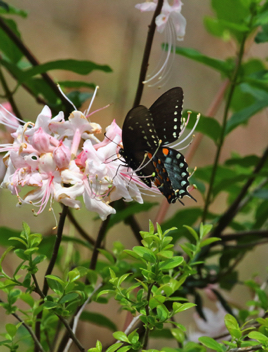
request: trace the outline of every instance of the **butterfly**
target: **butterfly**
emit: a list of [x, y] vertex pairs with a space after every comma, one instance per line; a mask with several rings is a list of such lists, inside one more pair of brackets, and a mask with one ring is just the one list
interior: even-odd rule
[[176, 87], [169, 90], [159, 97], [149, 109], [141, 105], [135, 107], [129, 111], [124, 121], [122, 131], [122, 140], [123, 148], [120, 148], [119, 153], [124, 159], [126, 164], [135, 171], [135, 172], [147, 186], [151, 187], [153, 182], [165, 197], [169, 203], [174, 203], [178, 200], [183, 204], [181, 200], [184, 196], [188, 196], [195, 200], [189, 193], [187, 189], [189, 185], [189, 177], [188, 166], [183, 155], [178, 151], [167, 146], [178, 139], [183, 125], [182, 117], [183, 99], [183, 91], [181, 87]]

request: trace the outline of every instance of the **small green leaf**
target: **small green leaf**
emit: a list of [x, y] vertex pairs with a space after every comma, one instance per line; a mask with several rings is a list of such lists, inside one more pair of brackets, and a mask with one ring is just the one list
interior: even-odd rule
[[113, 337], [118, 340], [125, 342], [130, 343], [130, 342], [127, 336], [124, 332], [120, 331], [116, 331], [118, 332], [113, 333]]
[[249, 333], [248, 337], [252, 339], [254, 339], [258, 341], [262, 344], [267, 345], [268, 343], [268, 337], [261, 333], [257, 331], [253, 331]]
[[216, 59], [210, 57], [202, 54], [198, 51], [194, 49], [190, 48], [180, 47], [176, 47], [176, 54], [178, 54], [204, 64], [226, 75], [229, 75], [232, 69], [232, 65], [230, 65], [230, 62]]
[[201, 247], [203, 247], [212, 243], [219, 241], [221, 241], [221, 239], [216, 237], [211, 237], [209, 238], [208, 238], [201, 242], [200, 248]]
[[228, 314], [227, 314], [224, 319], [225, 324], [228, 330], [232, 337], [239, 339], [241, 338], [242, 334], [240, 330], [240, 328], [237, 321], [236, 320], [232, 315]]
[[151, 250], [141, 246], [135, 246], [137, 247], [133, 247], [133, 251], [137, 254], [143, 259], [151, 263], [155, 263], [156, 261], [156, 257], [154, 253]]
[[123, 345], [123, 343], [116, 343], [112, 345], [105, 351], [108, 352], [114, 352], [115, 351]]
[[87, 75], [95, 70], [100, 70], [106, 72], [112, 72], [111, 68], [106, 65], [99, 65], [93, 62], [89, 61], [76, 60], [71, 59], [61, 60], [52, 61], [32, 67], [32, 68], [25, 70], [20, 79], [20, 84], [26, 81], [30, 78], [36, 75], [40, 74], [45, 73], [52, 70], [65, 70], [74, 72], [81, 75]]
[[6, 330], [11, 337], [13, 338], [16, 334], [17, 331], [17, 327], [15, 325], [11, 324], [6, 324], [5, 326]]
[[173, 303], [173, 308], [174, 314], [184, 311], [196, 306], [196, 304], [192, 303], [183, 303], [183, 304], [176, 302]]
[[58, 303], [62, 304], [65, 303], [72, 301], [79, 297], [79, 294], [75, 292], [72, 292], [68, 293], [61, 298]]
[[184, 258], [180, 256], [176, 256], [172, 258], [162, 262], [160, 262], [159, 269], [162, 270], [169, 270], [174, 268], [180, 265], [184, 262]]
[[218, 352], [224, 352], [225, 350], [223, 346], [212, 338], [210, 337], [200, 337], [198, 340], [205, 346], [209, 348]]
[[197, 233], [192, 227], [185, 225], [184, 226], [190, 233], [194, 238], [196, 241], [197, 242], [199, 241], [199, 237]]

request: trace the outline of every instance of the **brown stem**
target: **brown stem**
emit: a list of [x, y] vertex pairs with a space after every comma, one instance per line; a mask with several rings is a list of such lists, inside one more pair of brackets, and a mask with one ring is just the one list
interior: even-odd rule
[[147, 41], [146, 41], [144, 53], [142, 62], [141, 67], [138, 85], [134, 102], [133, 107], [139, 106], [144, 86], [143, 82], [145, 79], [146, 73], [148, 68], [148, 64], [153, 40], [156, 27], [155, 21], [156, 17], [160, 14], [163, 4], [164, 0], [159, 0], [150, 25], [149, 24], [149, 28], [147, 36]]
[[17, 117], [22, 120], [22, 117], [19, 111], [15, 102], [11, 91], [10, 91], [4, 76], [2, 71], [0, 68], [0, 81], [5, 92], [5, 95], [9, 102], [16, 117]]
[[266, 161], [268, 158], [268, 149], [267, 147], [263, 155], [256, 166], [252, 176], [245, 184], [237, 197], [228, 209], [221, 217], [219, 221], [217, 226], [213, 232], [211, 236], [215, 237], [219, 237], [222, 235], [222, 231], [229, 225], [230, 221], [234, 218], [237, 213], [240, 204], [245, 195], [246, 195], [249, 188], [252, 184], [255, 178], [258, 174], [264, 165]]
[[[0, 17], [0, 28], [2, 28], [9, 37], [15, 44], [33, 66], [38, 66], [39, 64], [38, 60], [36, 59], [29, 49], [21, 40], [7, 25], [4, 21], [2, 17]], [[60, 92], [57, 86], [51, 78], [47, 73], [42, 73], [41, 75], [43, 78], [47, 83], [55, 94], [62, 102], [68, 112], [70, 109], [70, 105], [65, 99]]]

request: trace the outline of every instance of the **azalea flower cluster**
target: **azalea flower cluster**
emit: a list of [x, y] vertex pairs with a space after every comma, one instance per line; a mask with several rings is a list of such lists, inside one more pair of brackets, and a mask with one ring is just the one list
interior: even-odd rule
[[[172, 50], [175, 54], [176, 40], [182, 41], [184, 39], [186, 26], [186, 19], [181, 13], [183, 3], [179, 0], [173, 0], [173, 5], [169, 5], [169, 0], [164, 0], [162, 8], [160, 14], [156, 17], [155, 22], [158, 32], [165, 33], [165, 41], [167, 44], [166, 48], [167, 54], [165, 60], [161, 57], [159, 61], [159, 66], [155, 69], [155, 73], [152, 73], [144, 83], [148, 83], [152, 81], [157, 78], [159, 79], [154, 83], [150, 86], [154, 86], [160, 82], [164, 80], [168, 76], [170, 71], [171, 65], [168, 65], [170, 58], [174, 59], [174, 55], [171, 55]], [[157, 6], [158, 0], [154, 0], [152, 1], [146, 1], [141, 3], [134, 6], [142, 12], [155, 11]]]
[[[62, 112], [53, 118], [50, 110], [46, 105], [37, 118], [35, 123], [29, 122], [25, 123], [16, 118], [3, 106], [0, 111], [0, 122], [13, 131], [11, 135], [12, 139], [11, 143], [0, 144], [0, 152], [7, 152], [3, 159], [7, 169], [1, 187], [9, 189], [11, 193], [17, 196], [19, 205], [30, 204], [38, 208], [36, 215], [40, 214], [49, 202], [52, 211], [53, 201], [60, 202], [67, 206], [78, 209], [82, 206], [78, 197], [82, 196], [87, 209], [98, 213], [101, 219], [105, 220], [108, 215], [117, 212], [108, 203], [123, 198], [126, 202], [134, 199], [140, 203], [143, 203], [139, 187], [146, 187], [133, 172], [123, 165], [117, 156], [121, 141], [121, 130], [114, 121], [106, 130], [106, 136], [102, 142], [94, 135], [101, 132], [101, 125], [89, 121], [89, 117], [94, 113], [84, 113], [74, 110], [66, 121]], [[21, 189], [28, 186], [30, 190], [24, 197], [20, 196]]]

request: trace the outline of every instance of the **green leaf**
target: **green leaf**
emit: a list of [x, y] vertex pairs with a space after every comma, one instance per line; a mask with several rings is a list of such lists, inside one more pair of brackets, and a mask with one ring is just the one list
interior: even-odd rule
[[203, 225], [203, 223], [201, 223], [200, 226], [200, 239], [203, 239], [211, 230], [213, 226], [214, 225], [209, 224]]
[[127, 336], [124, 332], [120, 331], [115, 331], [117, 332], [113, 333], [113, 337], [118, 340], [125, 342], [130, 343], [130, 342]]
[[208, 238], [201, 242], [200, 246], [201, 248], [215, 242], [220, 241], [221, 241], [221, 239], [216, 237], [212, 237]]
[[[221, 130], [221, 126], [217, 120], [211, 117], [207, 117], [203, 115], [202, 114], [197, 125], [195, 129], [196, 132], [199, 132], [205, 135], [210, 138], [211, 138], [216, 144], [220, 136]], [[187, 129], [191, 129], [193, 128], [196, 121], [196, 119], [191, 116], [191, 117], [188, 122]], [[187, 118], [188, 114], [186, 110], [183, 113], [183, 117]], [[195, 111], [194, 114], [196, 113]]]
[[119, 347], [123, 345], [122, 343], [116, 343], [112, 345], [105, 351], [108, 352], [112, 352], [116, 351]]
[[200, 337], [198, 340], [205, 346], [209, 348], [210, 349], [214, 350], [218, 352], [224, 352], [225, 348], [224, 350], [223, 346], [212, 338], [210, 337]]
[[176, 302], [173, 303], [173, 308], [174, 314], [176, 314], [180, 312], [184, 311], [196, 306], [196, 304], [192, 303], [183, 303], [183, 304]]
[[78, 269], [77, 271], [77, 268], [74, 269], [68, 272], [68, 277], [70, 282], [73, 282], [79, 279], [80, 277], [80, 273]]
[[156, 257], [155, 255], [151, 250], [141, 246], [135, 246], [137, 247], [133, 247], [133, 251], [143, 259], [150, 262], [151, 263], [155, 263], [156, 261]]
[[15, 325], [11, 324], [6, 324], [5, 326], [6, 330], [8, 333], [12, 338], [16, 335], [17, 329]]
[[268, 343], [268, 337], [261, 333], [257, 331], [253, 331], [249, 333], [248, 337], [252, 339], [254, 339], [258, 341], [262, 344], [267, 345]]
[[169, 270], [174, 268], [180, 265], [184, 262], [184, 258], [180, 256], [174, 256], [174, 257], [165, 261], [161, 262], [160, 261], [159, 268], [161, 270]]
[[132, 348], [131, 346], [124, 346], [119, 349], [118, 350], [117, 352], [126, 352]]
[[159, 305], [156, 307], [157, 313], [157, 318], [160, 322], [164, 322], [168, 317], [169, 313], [168, 309], [163, 305]]
[[98, 249], [100, 253], [106, 257], [111, 264], [115, 264], [115, 260], [112, 254], [110, 253], [106, 250], [100, 248]]
[[255, 38], [256, 39], [254, 39], [257, 44], [264, 43], [268, 41], [268, 24], [261, 26], [262, 30], [263, 31], [258, 32]]
[[32, 77], [39, 74], [45, 73], [52, 70], [65, 70], [69, 71], [74, 72], [81, 75], [87, 75], [95, 70], [100, 70], [106, 72], [112, 72], [111, 68], [106, 65], [100, 65], [90, 61], [86, 61], [70, 59], [62, 60], [51, 61], [31, 68], [24, 71], [20, 80], [20, 84]]
[[227, 122], [226, 126], [225, 135], [229, 134], [231, 131], [237, 127], [242, 124], [245, 124], [250, 118], [251, 117], [264, 108], [268, 106], [268, 100], [266, 99], [264, 100], [258, 100], [248, 107], [233, 114], [229, 120]]
[[81, 81], [59, 81], [58, 83], [62, 89], [62, 87], [69, 88], [86, 88], [95, 89], [96, 85], [94, 83], [90, 83]]
[[232, 65], [228, 61], [224, 61], [212, 58], [202, 54], [198, 51], [192, 48], [176, 47], [176, 54], [178, 54], [204, 64], [226, 75], [227, 76], [231, 73], [232, 69]]
[[117, 330], [117, 328], [114, 322], [113, 323], [110, 319], [103, 315], [102, 314], [85, 311], [83, 311], [81, 315], [81, 320], [83, 321], [87, 321], [100, 326], [105, 327], [113, 331]]
[[17, 15], [22, 17], [25, 18], [27, 17], [27, 12], [23, 10], [17, 8], [11, 5], [6, 3], [3, 1], [1, 1], [0, 4], [0, 14]]
[[235, 338], [240, 339], [242, 335], [240, 328], [237, 321], [236, 320], [232, 315], [228, 314], [227, 314], [224, 319], [225, 324], [229, 332], [233, 338]]
[[[23, 55], [21, 51], [19, 50], [17, 46], [10, 38], [2, 28], [0, 28], [0, 39], [1, 37], [0, 44], [0, 49], [12, 63], [18, 63], [22, 57]], [[10, 19], [3, 19], [3, 20], [8, 27], [20, 38], [20, 34], [14, 21]]]
[[61, 298], [58, 303], [61, 304], [69, 302], [74, 300], [79, 297], [79, 294], [75, 292], [71, 292], [69, 293], [68, 293], [62, 297]]
[[11, 246], [10, 247], [6, 249], [6, 250], [2, 255], [0, 259], [0, 270], [2, 270], [2, 263], [8, 253], [12, 250], [13, 250], [13, 248], [15, 247]]
[[184, 226], [194, 238], [196, 241], [197, 242], [199, 241], [199, 237], [197, 233], [192, 227], [185, 225]]

